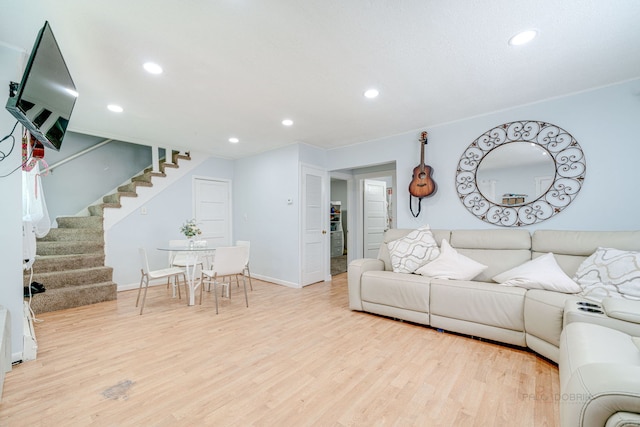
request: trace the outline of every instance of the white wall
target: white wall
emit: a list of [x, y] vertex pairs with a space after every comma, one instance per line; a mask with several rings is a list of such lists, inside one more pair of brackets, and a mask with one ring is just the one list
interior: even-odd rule
[[[145, 168], [150, 166], [152, 162], [151, 147], [114, 141], [52, 170], [50, 174], [42, 178], [43, 187], [46, 194], [57, 195], [63, 195], [63, 197], [47, 197], [47, 205], [52, 221], [61, 216], [73, 216]], [[81, 151], [105, 140], [104, 138], [69, 132], [65, 136], [60, 151], [46, 150], [46, 156], [47, 162], [52, 165]]]
[[107, 259], [106, 264], [114, 269], [113, 276], [113, 281], [121, 287], [127, 287], [133, 284], [138, 285], [140, 278], [140, 265], [138, 251], [139, 247], [146, 247], [151, 270], [167, 267], [168, 259], [167, 253], [155, 249], [162, 246], [168, 246], [168, 240], [184, 238], [179, 231], [181, 225], [186, 221], [194, 217], [192, 198], [192, 176], [232, 180], [234, 175], [234, 165], [232, 161], [215, 158], [209, 158], [189, 173], [152, 198], [145, 206], [147, 213], [143, 215], [141, 209], [135, 211], [109, 229], [105, 235]]
[[[299, 171], [300, 145], [293, 145], [236, 161], [234, 185], [234, 232], [236, 239], [251, 240], [251, 272], [258, 277], [288, 286], [297, 287], [300, 281], [299, 220]], [[287, 203], [288, 198], [292, 198], [292, 204]]]
[[331, 198], [330, 196], [331, 201], [341, 201], [341, 209], [345, 211], [348, 209], [347, 184], [347, 180], [332, 180], [331, 183], [331, 190], [330, 188]]
[[[0, 304], [8, 309], [11, 315], [11, 333], [12, 357], [13, 361], [21, 359], [23, 350], [23, 296], [22, 245], [22, 224], [21, 173], [19, 170], [7, 177], [0, 178], [0, 195], [2, 202], [0, 206], [0, 271], [2, 275], [0, 282]], [[3, 107], [6, 102], [9, 81], [20, 81], [23, 54], [0, 45], [0, 102]], [[6, 175], [21, 165], [21, 127], [19, 124], [14, 133], [15, 145], [10, 155], [12, 141], [8, 139], [0, 143], [0, 150], [3, 155], [8, 155], [0, 164], [0, 176]], [[0, 140], [9, 133], [16, 121], [6, 109], [2, 108], [0, 112]]]
[[467, 211], [458, 198], [455, 186], [456, 167], [460, 157], [469, 144], [484, 132], [502, 123], [520, 120], [541, 120], [560, 126], [572, 134], [584, 150], [587, 168], [584, 186], [572, 204], [559, 214], [541, 223], [525, 228], [532, 229], [615, 230], [640, 229], [638, 186], [640, 171], [637, 164], [640, 154], [638, 127], [640, 120], [640, 79], [616, 85], [442, 125], [428, 127], [429, 142], [426, 148], [425, 161], [434, 169], [433, 178], [438, 186], [437, 194], [422, 201], [422, 214], [415, 220], [408, 209], [408, 191], [412, 170], [419, 162], [419, 134], [423, 129], [343, 148], [328, 151], [327, 166], [329, 170], [351, 169], [370, 164], [376, 164], [395, 160], [397, 168], [398, 228], [412, 228], [428, 222], [433, 228], [457, 228], [476, 229], [497, 227], [480, 220]]

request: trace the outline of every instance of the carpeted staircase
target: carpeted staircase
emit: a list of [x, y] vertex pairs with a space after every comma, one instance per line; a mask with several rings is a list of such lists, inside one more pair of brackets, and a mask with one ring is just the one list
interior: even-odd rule
[[131, 182], [118, 188], [116, 192], [103, 197], [102, 203], [88, 207], [90, 216], [61, 217], [57, 218], [58, 228], [52, 228], [46, 236], [37, 240], [36, 260], [33, 265], [33, 277], [30, 279], [30, 271], [24, 272], [24, 286], [29, 286], [31, 280], [45, 285], [46, 291], [32, 295], [31, 307], [35, 314], [92, 304], [117, 299], [117, 286], [112, 280], [113, 268], [105, 266], [103, 215], [105, 208], [121, 208], [120, 197], [137, 197], [136, 187], [140, 186], [151, 187], [153, 176], [165, 177], [165, 168], [177, 168], [179, 159], [190, 160], [190, 156], [173, 152], [172, 163], [161, 161], [160, 172], [153, 172], [150, 167], [140, 175], [132, 178]]

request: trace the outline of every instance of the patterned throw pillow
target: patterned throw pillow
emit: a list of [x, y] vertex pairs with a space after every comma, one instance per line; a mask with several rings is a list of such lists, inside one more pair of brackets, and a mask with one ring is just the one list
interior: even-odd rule
[[439, 249], [429, 227], [430, 226], [423, 226], [411, 232], [405, 237], [387, 243], [394, 272], [405, 273], [412, 273], [420, 267], [437, 258], [440, 253]]
[[607, 296], [631, 299], [640, 299], [640, 252], [626, 251], [610, 248], [599, 247], [593, 254], [582, 262], [573, 278], [582, 288], [581, 295], [592, 300], [600, 301]]

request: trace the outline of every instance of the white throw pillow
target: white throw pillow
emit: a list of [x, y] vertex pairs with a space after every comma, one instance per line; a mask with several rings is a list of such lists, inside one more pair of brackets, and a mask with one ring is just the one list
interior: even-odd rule
[[581, 286], [581, 295], [593, 300], [600, 301], [607, 296], [632, 299], [640, 299], [640, 252], [626, 251], [610, 248], [599, 247], [593, 254], [582, 262], [573, 278]]
[[459, 253], [450, 245], [446, 239], [443, 238], [440, 249], [440, 254], [436, 259], [417, 269], [416, 273], [427, 277], [443, 279], [464, 280], [471, 280], [487, 268], [487, 266], [477, 262]]
[[410, 232], [407, 236], [387, 243], [391, 261], [394, 272], [405, 273], [412, 273], [420, 267], [436, 258], [440, 253], [436, 242], [428, 225], [426, 225]]
[[493, 277], [493, 280], [504, 285], [511, 286], [516, 286], [528, 289], [544, 289], [558, 292], [569, 293], [577, 293], [581, 291], [580, 286], [564, 273], [555, 260], [553, 253], [547, 253], [523, 264]]

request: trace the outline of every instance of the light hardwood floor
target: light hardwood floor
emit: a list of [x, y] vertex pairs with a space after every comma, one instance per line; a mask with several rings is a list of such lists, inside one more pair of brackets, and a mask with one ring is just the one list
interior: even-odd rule
[[219, 316], [215, 314], [213, 295], [207, 293], [202, 306], [187, 307], [185, 300], [172, 299], [164, 285], [150, 288], [144, 315], [140, 316], [135, 306], [136, 291], [119, 292], [118, 300], [40, 315], [36, 327], [38, 359], [15, 366], [6, 378], [0, 412], [0, 426], [252, 426], [553, 426], [558, 424], [558, 406], [552, 397], [560, 393], [557, 366], [528, 352], [348, 309], [346, 273], [331, 281], [296, 290], [256, 280], [246, 309], [242, 292], [232, 286], [232, 300], [222, 299]]

